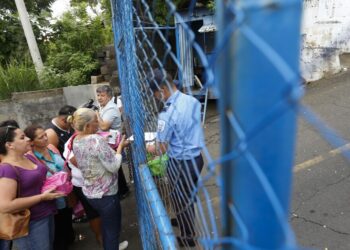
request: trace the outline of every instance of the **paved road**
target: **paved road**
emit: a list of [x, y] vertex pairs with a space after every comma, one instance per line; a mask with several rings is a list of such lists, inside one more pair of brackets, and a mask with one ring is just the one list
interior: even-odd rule
[[[331, 146], [322, 139], [319, 133], [315, 132], [314, 128], [301, 119], [299, 123], [298, 142], [296, 157], [296, 166], [294, 170], [294, 184], [291, 217], [291, 221], [297, 237], [298, 242], [303, 246], [321, 249], [329, 249], [346, 250], [350, 249], [350, 163], [341, 156], [339, 148], [335, 150]], [[350, 142], [350, 72], [345, 72], [331, 78], [322, 80], [306, 87], [306, 95], [303, 102], [308, 105], [330, 126], [336, 129], [344, 139]], [[348, 144], [345, 149], [349, 150]]]

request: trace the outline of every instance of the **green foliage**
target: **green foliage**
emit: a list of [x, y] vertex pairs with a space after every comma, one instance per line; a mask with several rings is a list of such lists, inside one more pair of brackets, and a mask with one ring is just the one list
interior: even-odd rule
[[[55, 0], [25, 0], [25, 4], [28, 12], [34, 14], [38, 14], [43, 10], [48, 10], [50, 6]], [[14, 0], [1, 0], [0, 3], [0, 9], [12, 13], [17, 12], [16, 6]]]
[[[161, 25], [172, 25], [174, 20], [173, 21], [174, 18], [170, 11], [170, 7], [169, 6], [166, 2], [165, 0], [149, 0], [147, 1], [151, 9], [151, 11], [156, 22]], [[188, 10], [189, 6], [190, 8], [191, 1], [187, 0], [172, 0], [173, 3], [178, 11], [184, 10]], [[207, 8], [211, 10], [215, 9], [215, 1], [213, 0], [197, 0], [196, 3], [197, 8], [198, 6]]]
[[49, 89], [63, 87], [68, 86], [65, 81], [64, 77], [61, 73], [57, 72], [53, 69], [49, 67], [45, 67], [43, 71], [41, 72], [40, 76], [41, 82], [40, 80], [41, 86], [40, 84], [40, 89]]
[[25, 60], [19, 61], [13, 59], [3, 66], [0, 65], [0, 99], [7, 99], [11, 97], [11, 93], [16, 92], [31, 91], [35, 90], [48, 89], [56, 88], [66, 86], [65, 76], [52, 70], [51, 68], [47, 67], [41, 72], [40, 79], [40, 83], [37, 75], [34, 66], [28, 56], [23, 59]]
[[206, 7], [210, 10], [215, 10], [215, 0], [209, 0], [207, 4], [206, 3]]
[[[102, 14], [95, 12], [96, 16], [88, 16], [86, 9], [87, 5], [94, 9], [98, 1], [90, 0], [72, 0], [73, 9], [65, 14], [53, 24], [48, 21], [53, 19], [48, 9], [53, 0], [25, 0], [26, 6], [30, 15], [35, 36], [37, 40], [42, 57], [45, 63], [45, 69], [41, 76], [42, 88], [56, 87], [72, 85], [86, 84], [90, 82], [90, 77], [92, 73], [98, 71], [98, 62], [94, 59], [97, 51], [106, 45], [112, 43], [113, 39], [113, 35], [111, 27], [111, 13], [109, 0], [102, 0]], [[22, 60], [24, 57], [29, 56], [29, 51], [22, 27], [18, 18], [16, 7], [13, 0], [2, 0], [0, 3], [0, 28], [2, 31], [0, 34], [0, 65], [4, 65], [1, 70], [7, 74], [11, 68], [17, 66], [27, 70], [26, 72], [35, 72], [32, 66], [15, 63]], [[37, 89], [35, 83], [33, 89]]]
[[51, 68], [60, 73], [67, 85], [75, 85], [86, 84], [90, 82], [90, 77], [92, 73], [98, 70], [98, 64], [95, 58], [96, 52], [106, 45], [112, 42], [112, 30], [104, 25], [103, 17], [101, 15], [93, 16], [89, 16], [86, 11], [87, 4], [81, 2], [79, 3], [75, 3], [72, 11], [66, 13], [52, 26], [53, 32], [51, 35], [51, 39], [47, 45], [47, 52], [48, 54], [46, 64]]
[[[0, 0], [0, 31], [1, 29], [0, 38], [0, 63], [4, 65], [8, 62], [13, 58], [22, 59], [24, 55], [29, 54], [27, 45], [23, 30], [18, 17], [17, 11], [14, 0]], [[29, 14], [31, 18], [34, 22], [32, 22], [33, 30], [39, 44], [39, 47], [43, 49], [42, 44], [45, 39], [45, 35], [42, 31], [43, 27], [47, 27], [49, 25], [47, 11], [49, 7], [53, 0], [26, 0], [25, 3]]]
[[30, 90], [34, 90], [39, 88], [39, 82], [35, 70], [33, 66], [28, 59], [26, 59], [20, 62], [15, 60], [10, 61], [4, 66], [0, 66], [0, 99], [5, 99], [10, 98], [12, 92], [18, 92]]

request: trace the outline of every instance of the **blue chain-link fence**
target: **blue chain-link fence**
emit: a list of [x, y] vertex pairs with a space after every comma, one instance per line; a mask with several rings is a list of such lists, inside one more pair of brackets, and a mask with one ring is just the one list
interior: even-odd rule
[[[168, 0], [112, 0], [113, 20], [119, 74], [125, 111], [134, 139], [132, 146], [137, 205], [143, 249], [178, 249], [182, 243], [184, 248], [213, 249], [292, 249], [297, 247], [288, 220], [295, 141], [297, 112], [302, 91], [299, 81], [299, 35], [301, 8], [301, 0], [192, 1]], [[162, 73], [171, 75], [180, 90], [189, 95], [195, 96], [202, 104], [202, 118], [205, 114], [207, 94], [216, 97], [220, 115], [220, 157], [213, 157], [207, 145], [203, 146], [202, 152], [205, 162], [203, 171], [194, 171], [195, 178], [190, 178], [192, 173], [186, 165], [181, 169], [168, 168], [162, 176], [151, 172], [148, 163], [154, 156], [146, 153], [146, 144], [144, 136], [145, 132], [156, 132], [158, 115], [163, 112], [150, 89], [150, 82], [155, 79], [151, 73], [157, 67]], [[185, 141], [187, 136], [178, 132], [179, 139]], [[198, 120], [198, 113], [192, 113], [190, 118]], [[196, 158], [191, 160], [196, 166]]]

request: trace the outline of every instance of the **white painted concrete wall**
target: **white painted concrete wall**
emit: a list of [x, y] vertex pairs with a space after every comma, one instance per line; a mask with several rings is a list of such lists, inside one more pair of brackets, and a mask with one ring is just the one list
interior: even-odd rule
[[301, 71], [303, 78], [307, 81], [315, 81], [327, 75], [336, 73], [342, 70], [339, 59], [339, 55], [350, 52], [350, 0], [304, 0], [303, 6], [304, 8], [302, 30]]

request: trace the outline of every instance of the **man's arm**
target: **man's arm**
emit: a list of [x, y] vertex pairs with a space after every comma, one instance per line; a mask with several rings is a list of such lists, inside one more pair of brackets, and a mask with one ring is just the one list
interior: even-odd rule
[[98, 111], [96, 111], [97, 116], [98, 118], [99, 128], [104, 131], [105, 131], [109, 130], [112, 124], [112, 122], [107, 120], [103, 120], [100, 115]]
[[59, 143], [59, 139], [55, 131], [51, 128], [50, 128], [45, 131], [47, 135], [48, 139], [48, 143], [53, 145], [57, 148]]

